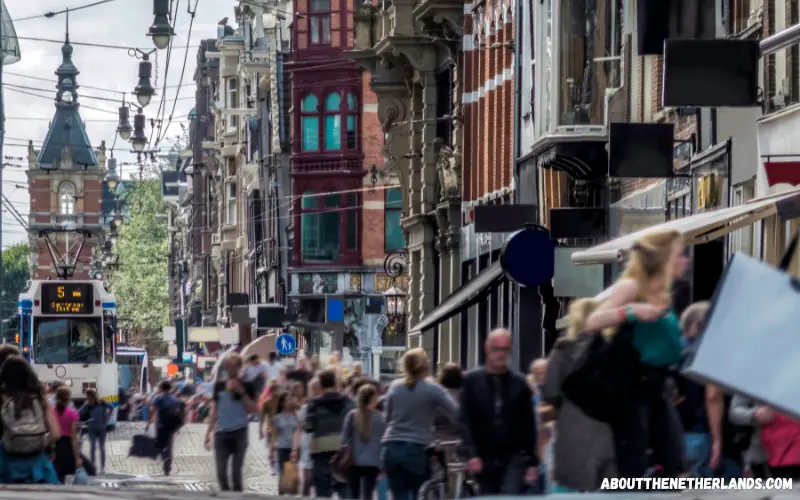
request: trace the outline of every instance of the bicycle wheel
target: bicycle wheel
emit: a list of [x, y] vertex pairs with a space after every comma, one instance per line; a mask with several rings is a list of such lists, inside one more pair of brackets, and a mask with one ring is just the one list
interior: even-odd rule
[[446, 494], [447, 484], [438, 479], [430, 479], [421, 485], [417, 498], [419, 500], [446, 500]]

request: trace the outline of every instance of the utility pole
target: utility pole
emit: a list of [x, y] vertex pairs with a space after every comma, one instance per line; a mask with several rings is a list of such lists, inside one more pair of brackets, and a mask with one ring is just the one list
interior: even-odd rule
[[[3, 149], [5, 133], [5, 116], [3, 90], [3, 77], [5, 58], [5, 51], [6, 45], [4, 34], [5, 14], [7, 13], [5, 6], [0, 0], [0, 30], [0, 196], [2, 196], [4, 161]], [[0, 316], [4, 313], [6, 299], [5, 298], [4, 267], [3, 266], [3, 226], [2, 203], [0, 203]], [[0, 338], [4, 333], [0, 325]]]

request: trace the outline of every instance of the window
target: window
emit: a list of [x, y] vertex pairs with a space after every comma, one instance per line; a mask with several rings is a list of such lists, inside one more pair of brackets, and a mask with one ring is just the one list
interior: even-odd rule
[[302, 143], [301, 151], [319, 151], [319, 127], [318, 106], [318, 100], [316, 96], [312, 94], [308, 94], [303, 99], [301, 103], [301, 113]]
[[310, 6], [309, 19], [311, 36], [310, 45], [329, 45], [331, 42], [331, 15], [330, 0], [311, 0]]
[[358, 101], [355, 92], [347, 92], [347, 114], [346, 145], [347, 149], [357, 149], [358, 141]]
[[347, 216], [347, 250], [356, 250], [358, 247], [358, 238], [359, 234], [358, 229], [358, 217], [359, 213], [358, 208], [358, 197], [356, 193], [349, 193], [347, 196], [347, 208], [346, 212]]
[[337, 93], [330, 93], [325, 99], [325, 108], [324, 112], [325, 116], [325, 150], [337, 150], [341, 149], [341, 117], [340, 113], [341, 103], [341, 96]]
[[[238, 108], [239, 103], [238, 86], [238, 82], [236, 78], [229, 78], [227, 82], [227, 109], [234, 109]], [[238, 116], [230, 114], [228, 128], [236, 128], [238, 125]]]
[[237, 184], [234, 182], [228, 184], [227, 213], [227, 225], [235, 225], [237, 221], [237, 205], [236, 201], [237, 191]]
[[400, 223], [402, 212], [402, 195], [399, 188], [394, 188], [385, 190], [385, 251], [399, 250], [405, 248], [405, 244], [404, 235]]
[[46, 364], [89, 363], [100, 363], [102, 359], [100, 327], [101, 318], [54, 318], [35, 318], [34, 323], [33, 346], [35, 363]]
[[64, 182], [59, 187], [59, 199], [60, 213], [64, 215], [72, 215], [75, 210], [75, 188], [73, 184], [69, 182]]
[[301, 201], [301, 254], [303, 262], [328, 262], [337, 260], [339, 255], [339, 242], [340, 226], [339, 195], [334, 194], [325, 196], [315, 195], [314, 191], [305, 191]]

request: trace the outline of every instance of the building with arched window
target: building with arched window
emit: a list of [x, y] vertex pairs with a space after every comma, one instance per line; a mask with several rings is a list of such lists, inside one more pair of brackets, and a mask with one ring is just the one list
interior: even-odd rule
[[[293, 216], [292, 220], [289, 309], [303, 321], [310, 352], [325, 353], [348, 346], [353, 357], [361, 356], [370, 364], [369, 350], [374, 347], [394, 348], [385, 344], [405, 345], [404, 331], [386, 343], [381, 318], [385, 312], [382, 293], [393, 283], [383, 271], [383, 261], [388, 252], [405, 250], [405, 236], [400, 224], [401, 198], [398, 179], [384, 170], [383, 133], [377, 114], [377, 100], [369, 85], [369, 76], [343, 53], [353, 48], [355, 0], [296, 0], [293, 6], [297, 15], [292, 24], [292, 60], [285, 66], [292, 76], [292, 131], [291, 168]], [[405, 287], [408, 280], [403, 275], [395, 284]]]
[[62, 61], [56, 72], [58, 80], [54, 116], [41, 148], [34, 148], [32, 141], [28, 148], [28, 181], [30, 201], [30, 213], [28, 221], [29, 243], [31, 254], [31, 275], [33, 279], [57, 278], [57, 268], [60, 273], [69, 273], [75, 279], [98, 278], [92, 275], [92, 258], [95, 248], [103, 244], [106, 227], [103, 214], [102, 191], [104, 185], [106, 150], [104, 141], [96, 151], [88, 137], [79, 109], [77, 76], [79, 72], [72, 60], [73, 49], [68, 36], [62, 48]]

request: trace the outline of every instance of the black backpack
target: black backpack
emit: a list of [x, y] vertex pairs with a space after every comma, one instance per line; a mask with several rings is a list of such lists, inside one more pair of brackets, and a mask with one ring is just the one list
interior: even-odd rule
[[560, 386], [564, 397], [580, 408], [588, 416], [596, 420], [612, 423], [619, 417], [619, 410], [629, 407], [639, 364], [639, 354], [632, 343], [633, 328], [629, 325], [622, 325], [612, 339], [608, 340], [599, 332], [589, 333], [592, 337], [578, 357]]
[[184, 425], [185, 417], [185, 407], [183, 402], [179, 400], [174, 401], [166, 400], [164, 401], [169, 405], [159, 411], [161, 422], [165, 429], [171, 432], [177, 431], [181, 427]]

